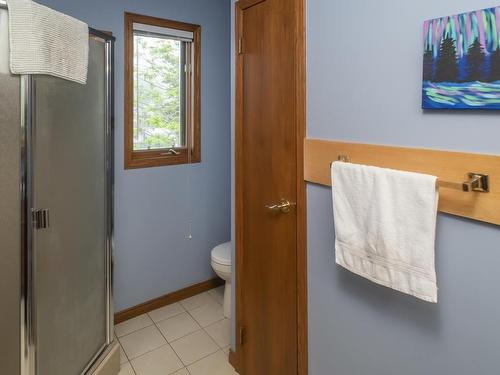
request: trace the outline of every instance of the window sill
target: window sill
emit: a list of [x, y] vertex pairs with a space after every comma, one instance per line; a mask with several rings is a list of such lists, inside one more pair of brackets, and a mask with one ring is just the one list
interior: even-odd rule
[[192, 156], [190, 161], [188, 157], [188, 149], [176, 149], [179, 153], [179, 155], [164, 155], [168, 150], [140, 151], [136, 151], [132, 153], [131, 158], [125, 158], [125, 170], [132, 169], [147, 168], [160, 167], [174, 165], [193, 164], [202, 162], [200, 156]]

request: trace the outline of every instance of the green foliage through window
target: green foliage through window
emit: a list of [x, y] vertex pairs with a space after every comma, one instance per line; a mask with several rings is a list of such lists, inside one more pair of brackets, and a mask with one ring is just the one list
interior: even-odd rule
[[134, 150], [160, 149], [184, 146], [182, 110], [182, 91], [183, 69], [181, 70], [183, 49], [182, 42], [175, 40], [158, 37], [134, 34], [134, 134]]

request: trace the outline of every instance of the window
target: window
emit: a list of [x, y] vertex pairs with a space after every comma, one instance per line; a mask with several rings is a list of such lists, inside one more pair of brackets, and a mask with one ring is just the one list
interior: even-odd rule
[[201, 46], [200, 41], [201, 33], [200, 26], [129, 13], [125, 14], [125, 169], [140, 168], [189, 163], [201, 161], [200, 138], [200, 58]]

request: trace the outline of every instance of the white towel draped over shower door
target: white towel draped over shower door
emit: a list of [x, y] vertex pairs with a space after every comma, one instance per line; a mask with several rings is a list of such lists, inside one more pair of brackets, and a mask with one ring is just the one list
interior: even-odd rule
[[438, 200], [438, 192], [436, 187], [437, 177], [415, 173], [380, 168], [340, 162], [335, 162], [332, 167], [333, 202], [336, 238], [335, 243], [337, 264], [376, 283], [411, 295], [429, 302], [437, 303], [437, 286], [435, 266], [435, 235]]
[[12, 74], [45, 74], [84, 84], [87, 79], [89, 43], [88, 25], [76, 19], [29, 0], [7, 0], [9, 15], [10, 54], [10, 66]]

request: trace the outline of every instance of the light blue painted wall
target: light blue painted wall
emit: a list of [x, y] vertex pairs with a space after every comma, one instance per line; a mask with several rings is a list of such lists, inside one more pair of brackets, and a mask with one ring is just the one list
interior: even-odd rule
[[[116, 310], [120, 310], [184, 287], [214, 277], [210, 264], [210, 250], [214, 246], [230, 239], [230, 154], [231, 150], [230, 109], [230, 21], [229, 0], [86, 0], [40, 0], [41, 3], [85, 21], [92, 27], [113, 32], [117, 39], [115, 65], [116, 90], [115, 111], [116, 116], [115, 211], [115, 272], [114, 285]], [[123, 77], [124, 73], [123, 54], [123, 11], [133, 12], [202, 25], [202, 163], [190, 167], [177, 166], [125, 171], [123, 165]], [[189, 224], [192, 219], [193, 240], [188, 240]]]
[[[500, 271], [500, 228], [446, 215], [439, 215], [437, 237], [437, 265], [440, 304], [428, 304], [373, 284], [342, 270], [334, 264], [334, 238], [330, 189], [309, 185], [308, 192], [309, 344], [310, 375], [491, 375], [500, 372]], [[422, 23], [426, 19], [497, 5], [493, 0], [421, 0], [417, 1], [383, 0], [373, 2], [366, 0], [308, 0], [307, 11], [308, 137], [500, 154], [500, 124], [498, 112], [442, 112], [424, 113], [420, 110], [421, 92]]]

